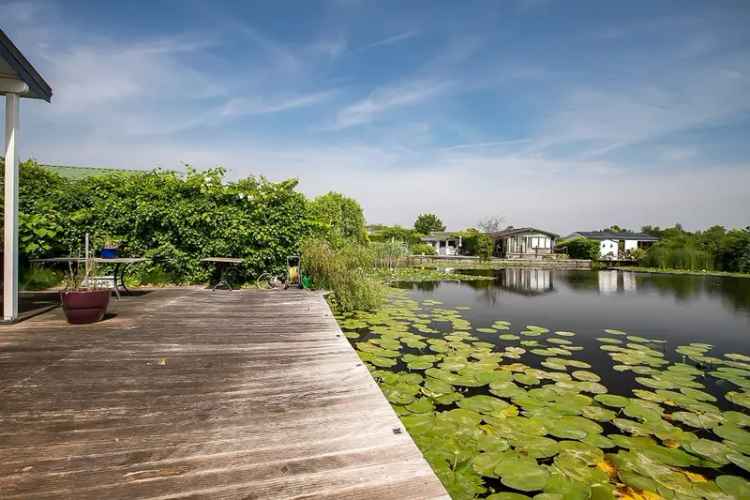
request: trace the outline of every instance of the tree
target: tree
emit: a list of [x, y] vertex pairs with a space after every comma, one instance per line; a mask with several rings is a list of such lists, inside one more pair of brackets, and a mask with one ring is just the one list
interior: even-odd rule
[[414, 229], [421, 234], [427, 234], [434, 232], [445, 231], [446, 227], [436, 215], [431, 213], [424, 214], [420, 214], [417, 218], [414, 224]]
[[309, 211], [314, 221], [318, 223], [327, 240], [334, 246], [338, 246], [345, 241], [354, 241], [360, 243], [366, 243], [368, 239], [363, 211], [359, 203], [355, 200], [335, 192], [330, 192], [316, 198], [309, 203]]
[[477, 227], [484, 233], [492, 233], [497, 232], [501, 229], [504, 222], [504, 217], [500, 216], [491, 216], [481, 220], [477, 223]]
[[482, 233], [477, 236], [477, 254], [482, 261], [488, 261], [492, 256], [494, 243], [492, 239], [486, 233]]
[[616, 225], [612, 225], [608, 227], [603, 229], [602, 232], [626, 233], [632, 233], [633, 231], [629, 229], [621, 227], [622, 226]]

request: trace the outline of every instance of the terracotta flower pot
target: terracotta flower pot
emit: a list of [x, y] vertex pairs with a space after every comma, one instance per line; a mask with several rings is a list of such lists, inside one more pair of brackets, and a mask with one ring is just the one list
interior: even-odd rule
[[111, 293], [110, 289], [100, 289], [102, 290], [79, 291], [71, 291], [61, 292], [61, 299], [64, 312], [68, 322], [72, 324], [84, 324], [93, 323], [101, 320], [104, 316], [107, 310], [110, 299]]

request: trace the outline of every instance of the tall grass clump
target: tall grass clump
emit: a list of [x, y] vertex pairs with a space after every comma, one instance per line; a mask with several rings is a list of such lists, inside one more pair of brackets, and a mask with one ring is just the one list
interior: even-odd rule
[[375, 260], [372, 251], [363, 245], [352, 242], [346, 242], [334, 248], [328, 241], [321, 239], [309, 239], [302, 244], [302, 263], [303, 273], [311, 277], [315, 287], [330, 291], [329, 302], [337, 312], [350, 312], [356, 310], [374, 310], [384, 302], [386, 288], [384, 284], [374, 276]]
[[640, 261], [643, 266], [664, 269], [680, 269], [697, 271], [714, 269], [714, 256], [709, 252], [689, 246], [670, 246], [657, 244], [652, 247]]

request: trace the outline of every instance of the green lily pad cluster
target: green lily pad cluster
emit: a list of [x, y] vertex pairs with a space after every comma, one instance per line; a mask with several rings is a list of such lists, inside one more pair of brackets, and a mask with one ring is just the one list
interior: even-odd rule
[[454, 499], [510, 499], [521, 498], [556, 499], [673, 498], [737, 499], [750, 497], [750, 356], [736, 352], [713, 357], [711, 344], [689, 344], [670, 349], [662, 340], [632, 335], [621, 329], [608, 329], [597, 339], [618, 377], [627, 377], [635, 386], [630, 395], [609, 393], [605, 374], [594, 369], [584, 348], [575, 344], [576, 333], [532, 325], [516, 328], [505, 319], [474, 326], [462, 313], [468, 308], [447, 308], [437, 300], [415, 301], [404, 290], [393, 291], [387, 304], [376, 312], [358, 312], [338, 317], [341, 326], [434, 471]]

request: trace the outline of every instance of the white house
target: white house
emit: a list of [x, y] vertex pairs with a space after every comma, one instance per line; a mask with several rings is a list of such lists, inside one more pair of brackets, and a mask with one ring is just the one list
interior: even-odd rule
[[494, 240], [494, 255], [508, 259], [541, 259], [545, 256], [553, 253], [556, 239], [559, 238], [557, 234], [551, 232], [530, 227], [515, 228], [510, 226], [503, 230], [488, 234]]
[[3, 322], [14, 322], [18, 317], [19, 308], [18, 299], [18, 177], [18, 150], [20, 130], [19, 124], [20, 112], [20, 98], [41, 99], [49, 102], [52, 95], [52, 89], [1, 29], [0, 31], [0, 95], [5, 95], [5, 112], [4, 189], [3, 276], [3, 291], [2, 296]]
[[601, 259], [608, 260], [627, 260], [632, 251], [639, 248], [646, 249], [659, 240], [659, 238], [654, 236], [643, 233], [600, 231], [579, 231], [567, 236], [564, 240], [580, 237], [598, 241], [600, 249], [599, 255]]
[[432, 245], [435, 249], [438, 255], [448, 255], [446, 256], [458, 255], [462, 246], [462, 237], [449, 232], [433, 232], [421, 239], [422, 242]]

